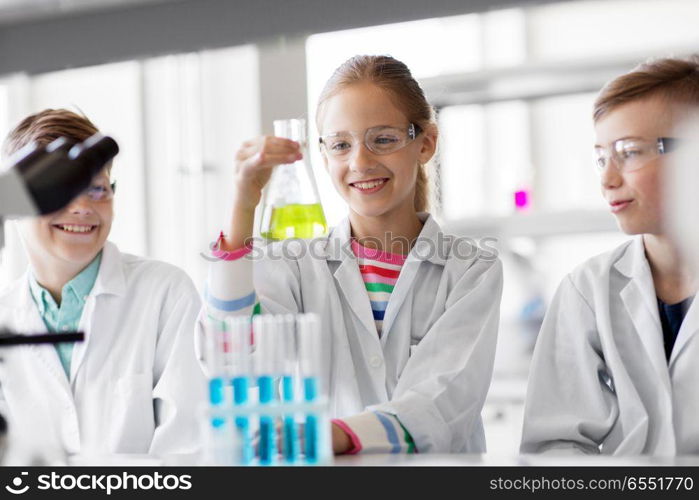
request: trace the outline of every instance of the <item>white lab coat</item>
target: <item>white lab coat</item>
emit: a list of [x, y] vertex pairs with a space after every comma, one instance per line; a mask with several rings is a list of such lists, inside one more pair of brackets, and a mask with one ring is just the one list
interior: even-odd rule
[[445, 239], [437, 223], [427, 214], [419, 214], [424, 223], [419, 242], [413, 247], [402, 269], [385, 312], [381, 338], [377, 333], [367, 292], [350, 245], [350, 224], [347, 218], [326, 237], [312, 240], [309, 247], [297, 241], [278, 243], [257, 250], [240, 261], [219, 261], [211, 264], [208, 284], [210, 293], [223, 300], [239, 297], [252, 289], [250, 270], [254, 274], [254, 287], [264, 313], [318, 313], [323, 335], [323, 375], [329, 395], [331, 417], [344, 417], [358, 414], [368, 409], [395, 414], [411, 435], [419, 452], [485, 452], [485, 440], [480, 413], [490, 384], [495, 352], [502, 284], [502, 266], [495, 254], [485, 252], [464, 240], [453, 243]]
[[[107, 241], [95, 284], [86, 301], [78, 328], [87, 334], [84, 342], [75, 344], [72, 357], [70, 379], [65, 374], [54, 346], [47, 345], [23, 346], [5, 349], [1, 354], [4, 361], [0, 365], [0, 383], [4, 409], [9, 419], [10, 437], [23, 447], [37, 446], [43, 450], [61, 449], [71, 453], [190, 453], [197, 450], [199, 425], [196, 412], [205, 397], [206, 382], [195, 356], [192, 332], [202, 302], [191, 280], [183, 271], [171, 265], [120, 253], [116, 246]], [[0, 325], [21, 333], [34, 334], [47, 331], [31, 295], [27, 274], [0, 293]]]
[[654, 286], [641, 235], [613, 250], [586, 262], [563, 280], [548, 311], [538, 339], [530, 372], [521, 451], [530, 453], [557, 450], [623, 455], [645, 454], [662, 456], [699, 453], [699, 334], [699, 301], [695, 300], [685, 316], [668, 364], [666, 358]]

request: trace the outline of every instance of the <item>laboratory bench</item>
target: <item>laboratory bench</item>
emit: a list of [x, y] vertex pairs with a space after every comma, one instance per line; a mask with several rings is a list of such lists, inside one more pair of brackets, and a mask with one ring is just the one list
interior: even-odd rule
[[[624, 457], [550, 454], [545, 455], [493, 456], [486, 454], [420, 454], [408, 455], [386, 454], [360, 454], [335, 457], [330, 465], [346, 467], [359, 466], [385, 466], [468, 467], [475, 466], [496, 467], [500, 466], [515, 467], [577, 467], [582, 466], [605, 467], [645, 467], [686, 466], [699, 467], [699, 455], [674, 457], [650, 457], [646, 456]], [[93, 457], [73, 456], [69, 461], [69, 465], [136, 466], [195, 466], [200, 465], [198, 458], [184, 455], [167, 457], [161, 459], [143, 455], [116, 455], [107, 457]]]

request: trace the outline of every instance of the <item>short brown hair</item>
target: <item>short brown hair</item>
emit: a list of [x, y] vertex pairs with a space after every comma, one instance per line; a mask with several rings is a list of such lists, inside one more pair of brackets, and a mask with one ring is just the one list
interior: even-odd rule
[[[417, 125], [423, 130], [427, 130], [428, 126], [436, 127], [435, 113], [432, 107], [428, 102], [421, 87], [412, 75], [408, 67], [402, 62], [390, 56], [384, 55], [358, 55], [349, 59], [337, 68], [325, 85], [319, 98], [316, 116], [316, 122], [319, 128], [324, 104], [329, 99], [348, 86], [359, 83], [366, 82], [374, 84], [386, 91], [394, 99], [396, 104], [404, 113], [409, 121]], [[430, 184], [426, 165], [420, 165], [417, 174], [414, 205], [416, 211], [420, 212], [429, 210]]]
[[3, 144], [2, 151], [3, 157], [8, 157], [31, 142], [35, 142], [39, 145], [45, 145], [62, 136], [77, 142], [82, 142], [99, 131], [97, 127], [86, 117], [65, 109], [46, 109], [29, 116], [22, 120], [8, 135]]
[[640, 99], [659, 96], [671, 101], [693, 105], [699, 105], [699, 54], [694, 54], [685, 58], [665, 58], [648, 61], [639, 65], [631, 71], [608, 82], [602, 89], [595, 100], [593, 110], [593, 121], [597, 121], [609, 111], [623, 104]]

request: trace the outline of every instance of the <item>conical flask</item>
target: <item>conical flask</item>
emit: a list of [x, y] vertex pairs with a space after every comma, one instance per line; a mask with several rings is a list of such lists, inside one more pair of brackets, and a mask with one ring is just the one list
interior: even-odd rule
[[327, 225], [309, 158], [305, 120], [301, 119], [274, 120], [274, 136], [292, 139], [301, 145], [302, 159], [291, 164], [279, 165], [275, 167], [268, 185], [262, 217], [260, 232], [262, 236], [270, 240], [281, 240], [289, 238], [303, 238], [308, 239], [326, 235]]

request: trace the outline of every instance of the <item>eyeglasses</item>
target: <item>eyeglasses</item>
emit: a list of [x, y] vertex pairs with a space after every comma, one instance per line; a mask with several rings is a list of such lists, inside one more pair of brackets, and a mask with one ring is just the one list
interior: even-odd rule
[[677, 147], [679, 143], [678, 139], [665, 137], [653, 140], [649, 140], [636, 138], [620, 139], [616, 141], [608, 148], [596, 147], [594, 151], [594, 157], [595, 163], [600, 173], [604, 170], [612, 158], [616, 167], [621, 172], [631, 172], [642, 168], [647, 165], [650, 161], [661, 155], [674, 151]]
[[340, 158], [348, 156], [357, 146], [358, 142], [362, 140], [366, 148], [373, 153], [380, 155], [390, 154], [401, 149], [414, 140], [422, 131], [418, 125], [410, 123], [407, 128], [384, 126], [373, 127], [366, 130], [363, 135], [359, 132], [340, 132], [319, 137], [319, 145], [329, 156]]
[[116, 182], [109, 183], [103, 182], [95, 182], [82, 193], [94, 202], [106, 201], [111, 200], [114, 196], [116, 188]]

